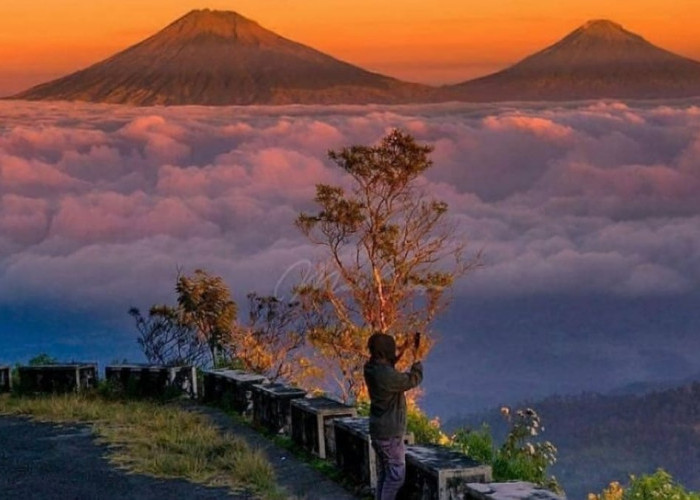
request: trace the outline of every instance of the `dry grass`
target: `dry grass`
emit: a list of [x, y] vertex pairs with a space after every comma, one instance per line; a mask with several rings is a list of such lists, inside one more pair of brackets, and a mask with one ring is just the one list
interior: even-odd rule
[[204, 485], [229, 487], [232, 491], [253, 490], [260, 498], [269, 499], [284, 498], [276, 485], [273, 468], [260, 451], [251, 449], [246, 442], [234, 435], [221, 433], [206, 416], [187, 411], [177, 406], [143, 401], [114, 401], [91, 395], [87, 396], [70, 394], [41, 397], [20, 397], [0, 396], [0, 414], [28, 415], [37, 420], [58, 423], [89, 423], [100, 441], [110, 447], [108, 458], [114, 465], [129, 471], [164, 478], [182, 478]]

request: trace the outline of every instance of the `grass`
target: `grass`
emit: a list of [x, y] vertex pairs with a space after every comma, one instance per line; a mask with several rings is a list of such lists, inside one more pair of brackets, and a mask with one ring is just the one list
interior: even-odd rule
[[232, 434], [220, 432], [207, 416], [185, 410], [174, 404], [161, 404], [156, 402], [128, 400], [110, 400], [97, 395], [82, 395], [71, 394], [46, 396], [0, 396], [0, 414], [27, 415], [39, 421], [59, 423], [85, 423], [91, 425], [100, 442], [109, 445], [108, 458], [110, 462], [127, 471], [163, 478], [181, 478], [207, 486], [226, 486], [233, 492], [252, 491], [261, 499], [274, 500], [285, 498], [276, 483], [273, 468], [261, 452], [253, 449], [242, 439]]

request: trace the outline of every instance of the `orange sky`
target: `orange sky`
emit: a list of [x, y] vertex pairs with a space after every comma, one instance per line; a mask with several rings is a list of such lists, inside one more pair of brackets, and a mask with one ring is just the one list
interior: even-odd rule
[[587, 20], [595, 18], [607, 18], [618, 22], [656, 44], [680, 54], [700, 60], [700, 32], [697, 28], [700, 12], [699, 0], [494, 0], [478, 2], [467, 0], [197, 0], [2, 0], [3, 6], [0, 18], [0, 95], [6, 95], [90, 65], [147, 37], [192, 9], [209, 8], [235, 11], [286, 37], [312, 46], [334, 56], [369, 69], [407, 80], [436, 84], [457, 82], [498, 70], [557, 40]]

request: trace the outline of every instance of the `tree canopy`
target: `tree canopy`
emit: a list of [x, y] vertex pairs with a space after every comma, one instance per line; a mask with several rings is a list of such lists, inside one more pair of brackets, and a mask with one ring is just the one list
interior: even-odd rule
[[[329, 152], [329, 158], [346, 173], [348, 187], [317, 184], [315, 201], [320, 209], [316, 213], [300, 213], [296, 222], [298, 229], [313, 242], [326, 248], [328, 258], [296, 288], [303, 307], [310, 312], [309, 339], [335, 366], [342, 396], [349, 400], [361, 397], [363, 390], [361, 367], [366, 357], [366, 340], [372, 332], [379, 331], [394, 335], [401, 350], [408, 346], [413, 331], [431, 333], [427, 329], [436, 315], [446, 304], [446, 293], [458, 278], [477, 265], [478, 258], [464, 259], [464, 242], [457, 238], [454, 228], [447, 221], [448, 206], [444, 201], [429, 198], [422, 189], [422, 175], [433, 165], [430, 156], [432, 146], [418, 144], [412, 135], [394, 129], [375, 146], [357, 145]], [[430, 346], [428, 342], [423, 344], [423, 355]]]

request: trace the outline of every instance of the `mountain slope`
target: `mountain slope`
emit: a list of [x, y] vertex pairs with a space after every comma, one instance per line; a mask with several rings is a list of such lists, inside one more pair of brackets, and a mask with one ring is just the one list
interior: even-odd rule
[[13, 97], [31, 100], [72, 100], [140, 105], [167, 105], [200, 104], [207, 105], [312, 103], [317, 104], [348, 103], [395, 103], [422, 100], [429, 91], [429, 87], [406, 83], [364, 70], [277, 35], [235, 12], [197, 10], [189, 13], [146, 40], [86, 69], [30, 89]]
[[[543, 438], [551, 441], [558, 449], [558, 461], [552, 470], [566, 490], [569, 498], [586, 498], [587, 493], [600, 491], [612, 480], [626, 483], [630, 474], [650, 474], [660, 467], [671, 473], [674, 478], [693, 491], [700, 491], [700, 386], [700, 382], [692, 382], [685, 385], [639, 396], [587, 394], [577, 396], [553, 397], [537, 402], [527, 402], [520, 405], [535, 408], [541, 417], [545, 430]], [[453, 419], [444, 426], [450, 430], [462, 426], [478, 427], [483, 422], [489, 423], [500, 443], [506, 432], [504, 420], [497, 408], [488, 413]]]
[[480, 78], [444, 88], [443, 98], [471, 101], [536, 100], [565, 100], [607, 98], [665, 98], [686, 97], [700, 95], [700, 63], [677, 55], [653, 45], [640, 36], [626, 30], [618, 24], [605, 20], [594, 20], [583, 25], [555, 44], [502, 71]]

